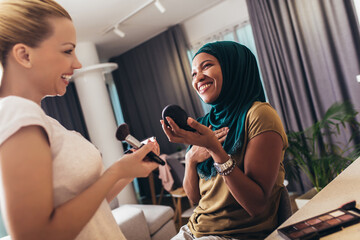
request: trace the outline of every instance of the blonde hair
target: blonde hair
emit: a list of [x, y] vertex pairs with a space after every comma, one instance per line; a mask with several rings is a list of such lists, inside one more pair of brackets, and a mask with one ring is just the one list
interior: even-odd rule
[[44, 40], [52, 34], [52, 29], [48, 19], [54, 17], [64, 17], [70, 20], [72, 19], [65, 9], [53, 0], [5, 0], [0, 2], [0, 65], [5, 68], [7, 56], [13, 46], [18, 43], [22, 43], [27, 45], [30, 47], [36, 47]]

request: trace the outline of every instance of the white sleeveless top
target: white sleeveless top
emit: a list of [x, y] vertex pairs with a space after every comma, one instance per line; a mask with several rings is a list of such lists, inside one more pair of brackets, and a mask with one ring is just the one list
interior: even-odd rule
[[[27, 99], [15, 96], [11, 96], [0, 99], [0, 145], [16, 132], [22, 127], [32, 125], [37, 125], [43, 127], [48, 136], [50, 144], [53, 162], [53, 176], [54, 208], [73, 198], [83, 191], [100, 177], [103, 171], [103, 167], [101, 155], [97, 148], [87, 140], [79, 133], [65, 129], [58, 121], [46, 115], [42, 108], [34, 102]], [[94, 239], [110, 240], [125, 239], [112, 214], [108, 202], [104, 200], [97, 211], [76, 238], [76, 240], [90, 240]]]

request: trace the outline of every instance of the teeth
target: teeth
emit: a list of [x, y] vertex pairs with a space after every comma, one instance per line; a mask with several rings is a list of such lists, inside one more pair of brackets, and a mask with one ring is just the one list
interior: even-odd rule
[[202, 85], [199, 89], [200, 91], [210, 86], [212, 84], [204, 84], [206, 85]]
[[70, 80], [72, 76], [70, 75], [62, 75], [61, 78], [67, 81], [71, 81]]

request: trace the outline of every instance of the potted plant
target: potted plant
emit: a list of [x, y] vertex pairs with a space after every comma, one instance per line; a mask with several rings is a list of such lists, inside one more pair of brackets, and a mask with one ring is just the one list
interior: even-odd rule
[[[357, 113], [349, 102], [343, 103], [334, 103], [326, 112], [323, 118], [303, 131], [289, 131], [287, 135], [289, 144], [286, 154], [285, 169], [289, 180], [299, 180], [299, 170], [303, 171], [309, 179], [314, 187], [311, 194], [318, 192], [340, 173], [359, 156], [360, 150], [360, 145], [350, 145], [355, 136], [359, 136], [358, 128], [360, 123], [355, 120]], [[341, 128], [351, 127], [352, 135], [348, 137], [345, 143], [335, 140], [343, 136]]]

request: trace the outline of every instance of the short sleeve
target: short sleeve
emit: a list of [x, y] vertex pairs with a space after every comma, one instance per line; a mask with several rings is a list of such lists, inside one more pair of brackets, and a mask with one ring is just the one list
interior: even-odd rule
[[48, 121], [45, 112], [41, 108], [41, 107], [34, 102], [24, 98], [14, 96], [11, 96], [0, 99], [0, 145], [4, 142], [21, 128], [27, 126], [33, 125], [37, 125], [43, 127], [48, 135], [49, 137], [50, 131], [49, 126], [47, 123]]
[[247, 118], [248, 122], [248, 140], [250, 140], [256, 136], [264, 132], [271, 131], [277, 132], [281, 137], [284, 144], [282, 149], [286, 149], [288, 145], [287, 135], [286, 134], [281, 120], [276, 111], [270, 104], [260, 102], [255, 104], [249, 109]]

